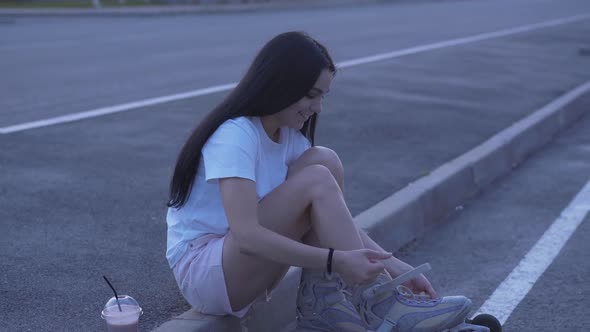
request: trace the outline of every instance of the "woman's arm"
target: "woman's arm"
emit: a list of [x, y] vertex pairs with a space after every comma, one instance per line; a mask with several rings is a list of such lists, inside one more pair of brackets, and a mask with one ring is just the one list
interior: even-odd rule
[[[295, 241], [287, 237], [263, 227], [259, 226], [254, 228], [244, 236], [242, 243], [241, 252], [246, 254], [250, 254], [284, 264], [325, 271], [327, 267], [327, 261], [329, 250], [324, 248], [319, 248]], [[338, 253], [335, 252], [333, 258], [335, 266]]]
[[[417, 293], [423, 292], [429, 294], [431, 298], [437, 298], [438, 296], [437, 292], [435, 291], [430, 282], [425, 276], [421, 274], [408, 282], [404, 284]], [[395, 257], [391, 256], [391, 258], [382, 261], [385, 266], [385, 270], [394, 278], [414, 268], [412, 266], [400, 260]], [[374, 241], [368, 236], [368, 234], [361, 229], [358, 229], [365, 248], [383, 252], [385, 251]]]
[[[329, 251], [328, 249], [311, 246], [295, 241], [287, 237], [272, 231], [260, 225], [258, 221], [256, 187], [253, 181], [242, 178], [225, 178], [219, 180], [223, 203], [230, 229], [242, 253], [257, 256], [283, 264], [315, 269], [325, 270]], [[335, 264], [337, 259], [336, 252], [333, 258]]]
[[[393, 256], [390, 258], [382, 261], [384, 264], [387, 271], [395, 277], [414, 268], [412, 266], [404, 262]], [[388, 252], [381, 247], [373, 240], [369, 236], [365, 231], [357, 227], [363, 243], [364, 247], [368, 249], [372, 249], [381, 252]]]

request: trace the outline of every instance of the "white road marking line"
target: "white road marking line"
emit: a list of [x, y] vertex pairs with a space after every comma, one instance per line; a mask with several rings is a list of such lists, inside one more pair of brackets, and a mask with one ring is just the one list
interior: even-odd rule
[[589, 13], [574, 16], [547, 21], [518, 27], [514, 28], [501, 30], [493, 32], [480, 34], [472, 36], [439, 42], [400, 50], [387, 53], [383, 53], [367, 57], [341, 62], [338, 67], [342, 68], [349, 67], [393, 58], [437, 49], [455, 46], [495, 38], [531, 31], [537, 29], [555, 26], [578, 21], [586, 19], [590, 17]]
[[583, 221], [590, 210], [590, 182], [589, 180], [568, 206], [547, 230], [511, 273], [506, 278], [483, 305], [474, 316], [483, 313], [487, 313], [495, 316], [501, 324], [505, 323], [513, 311], [527, 294], [539, 278], [553, 261], [577, 228]]
[[89, 111], [81, 112], [30, 122], [0, 128], [0, 134], [7, 134], [36, 128], [43, 127], [80, 120], [110, 114], [127, 111], [138, 108], [144, 107], [200, 96], [233, 89], [238, 84], [232, 83], [230, 84], [220, 85], [202, 89], [171, 95], [153, 98], [149, 99], [96, 109]]
[[[86, 111], [55, 117], [3, 127], [0, 127], [0, 134], [7, 134], [64, 123], [116, 113], [127, 111], [143, 107], [155, 105], [230, 90], [237, 86], [237, 82], [200, 89], [177, 94], [159, 97]], [[580, 21], [589, 18], [590, 14], [587, 13], [518, 27], [466, 37], [413, 47], [387, 53], [383, 53], [341, 62], [335, 65], [339, 68], [346, 68], [360, 65], [428, 51], [496, 38], [564, 24]]]

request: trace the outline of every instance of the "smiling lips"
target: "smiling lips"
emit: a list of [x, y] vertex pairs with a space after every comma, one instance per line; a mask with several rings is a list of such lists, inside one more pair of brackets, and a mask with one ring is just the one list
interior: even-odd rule
[[302, 112], [298, 112], [301, 117], [305, 119], [305, 121], [307, 121], [309, 117], [310, 116], [305, 116]]

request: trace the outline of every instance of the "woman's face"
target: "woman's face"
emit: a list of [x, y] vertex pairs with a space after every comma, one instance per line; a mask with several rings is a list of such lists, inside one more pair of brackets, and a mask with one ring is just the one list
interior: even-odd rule
[[334, 76], [329, 70], [324, 69], [321, 73], [311, 90], [301, 99], [288, 107], [277, 114], [277, 118], [280, 119], [281, 125], [300, 130], [305, 122], [315, 113], [320, 113], [322, 109], [322, 100], [329, 91], [332, 80]]

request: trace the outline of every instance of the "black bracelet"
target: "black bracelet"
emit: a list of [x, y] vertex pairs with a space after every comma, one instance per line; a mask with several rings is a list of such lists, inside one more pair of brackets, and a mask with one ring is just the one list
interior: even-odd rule
[[329, 253], [327, 263], [327, 270], [328, 274], [331, 274], [332, 272], [332, 256], [333, 258], [334, 249], [333, 248], [329, 248]]

